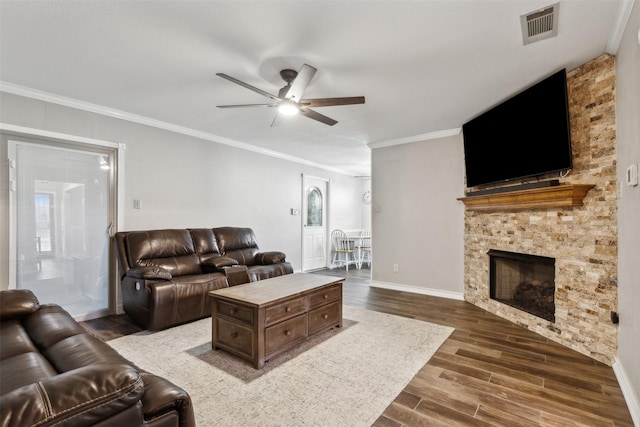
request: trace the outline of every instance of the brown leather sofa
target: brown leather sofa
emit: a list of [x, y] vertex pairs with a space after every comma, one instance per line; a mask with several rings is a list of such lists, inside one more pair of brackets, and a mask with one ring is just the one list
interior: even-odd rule
[[254, 232], [251, 228], [231, 227], [218, 228], [174, 229], [117, 232], [114, 238], [119, 262], [123, 307], [126, 313], [143, 328], [153, 330], [162, 329], [206, 317], [211, 315], [211, 308], [208, 299], [208, 291], [292, 273], [293, 269], [283, 252], [260, 252]]
[[196, 425], [190, 397], [187, 392], [167, 380], [140, 369], [124, 358], [108, 345], [90, 334], [57, 304], [41, 304], [30, 290], [0, 291], [0, 423], [3, 427], [20, 426], [125, 426], [190, 427]]

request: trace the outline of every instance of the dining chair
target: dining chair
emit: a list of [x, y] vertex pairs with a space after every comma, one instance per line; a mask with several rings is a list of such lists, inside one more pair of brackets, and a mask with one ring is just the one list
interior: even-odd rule
[[359, 254], [359, 269], [361, 266], [365, 260], [371, 268], [372, 255], [371, 234], [371, 229], [365, 229], [361, 231], [358, 250]]
[[334, 255], [332, 263], [333, 265], [337, 261], [339, 262], [342, 255], [344, 258], [345, 270], [348, 271], [349, 263], [349, 258], [351, 257], [353, 262], [358, 266], [358, 261], [356, 258], [356, 249], [353, 238], [349, 238], [344, 231], [337, 229], [332, 231], [331, 236], [334, 248]]

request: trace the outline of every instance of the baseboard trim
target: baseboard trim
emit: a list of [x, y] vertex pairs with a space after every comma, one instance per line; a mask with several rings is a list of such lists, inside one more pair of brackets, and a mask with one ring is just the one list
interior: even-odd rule
[[627, 405], [631, 415], [633, 422], [636, 427], [640, 427], [640, 401], [629, 380], [629, 378], [624, 369], [617, 356], [614, 358], [612, 366]]
[[411, 285], [393, 283], [376, 281], [371, 281], [370, 286], [375, 287], [420, 294], [458, 300], [464, 300], [464, 294], [460, 292], [445, 291], [437, 289], [420, 287]]

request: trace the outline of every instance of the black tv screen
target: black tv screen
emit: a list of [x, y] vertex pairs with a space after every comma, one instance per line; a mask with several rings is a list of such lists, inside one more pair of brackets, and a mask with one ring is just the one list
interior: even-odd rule
[[464, 124], [463, 131], [466, 177], [466, 187], [472, 187], [530, 177], [534, 177], [571, 169], [572, 161], [566, 79], [566, 70], [564, 69], [548, 77]]

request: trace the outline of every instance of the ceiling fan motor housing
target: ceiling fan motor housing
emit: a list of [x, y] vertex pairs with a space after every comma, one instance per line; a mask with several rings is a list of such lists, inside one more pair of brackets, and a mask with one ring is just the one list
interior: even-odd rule
[[285, 69], [280, 71], [280, 75], [283, 80], [289, 84], [294, 81], [298, 74], [298, 72], [294, 70], [290, 69]]

